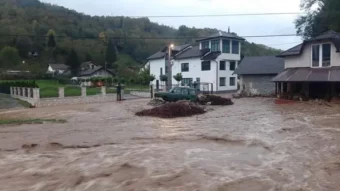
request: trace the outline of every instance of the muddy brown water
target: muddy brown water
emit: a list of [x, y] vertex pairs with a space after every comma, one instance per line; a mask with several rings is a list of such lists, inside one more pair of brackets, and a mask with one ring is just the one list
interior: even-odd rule
[[233, 106], [213, 107], [214, 110], [202, 115], [186, 118], [164, 119], [133, 116], [135, 112], [146, 107], [147, 100], [136, 100], [117, 103], [79, 105], [0, 112], [0, 118], [59, 118], [68, 120], [67, 124], [49, 124], [10, 126], [0, 126], [0, 190], [18, 191], [23, 190], [41, 191], [56, 190], [82, 190], [153, 191], [190, 191], [194, 190], [207, 191], [275, 191], [279, 190], [298, 191], [340, 190], [340, 106], [309, 103], [299, 103], [291, 105], [275, 105], [271, 98], [236, 99]]

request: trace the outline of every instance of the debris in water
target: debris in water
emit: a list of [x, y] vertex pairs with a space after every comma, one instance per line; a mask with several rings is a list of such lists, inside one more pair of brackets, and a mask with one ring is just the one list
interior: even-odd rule
[[190, 102], [182, 101], [178, 101], [180, 102], [172, 103], [167, 103], [163, 105], [150, 109], [143, 110], [139, 112], [136, 113], [137, 116], [151, 116], [165, 118], [170, 118], [183, 117], [195, 115], [202, 114], [206, 112], [204, 108], [198, 106]]
[[200, 97], [199, 98], [199, 103], [203, 105], [208, 105], [206, 104], [215, 105], [232, 105], [234, 104], [230, 98], [224, 98], [220, 96], [212, 95], [204, 95]]

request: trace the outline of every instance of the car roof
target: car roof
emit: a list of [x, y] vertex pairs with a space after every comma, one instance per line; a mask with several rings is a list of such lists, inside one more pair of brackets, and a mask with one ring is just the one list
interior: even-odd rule
[[193, 90], [197, 90], [195, 88], [185, 87], [173, 87], [175, 88], [188, 89]]

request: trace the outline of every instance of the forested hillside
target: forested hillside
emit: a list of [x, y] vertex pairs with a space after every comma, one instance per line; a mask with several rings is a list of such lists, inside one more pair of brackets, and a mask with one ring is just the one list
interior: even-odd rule
[[[116, 67], [136, 66], [141, 65], [148, 56], [167, 44], [173, 42], [177, 44], [186, 43], [195, 43], [194, 39], [212, 34], [218, 29], [202, 29], [190, 28], [183, 26], [177, 29], [151, 22], [148, 18], [109, 17], [89, 16], [63, 7], [42, 3], [37, 0], [0, 0], [0, 50], [6, 50], [0, 52], [0, 68], [25, 69], [29, 69], [36, 72], [45, 70], [49, 62], [64, 63], [67, 56], [72, 48], [76, 51], [80, 61], [92, 60], [97, 63], [103, 65], [107, 59], [106, 54], [108, 44], [110, 39], [119, 53], [118, 59], [115, 63]], [[246, 41], [242, 51], [245, 56], [264, 55], [277, 55], [279, 51], [262, 45], [251, 44]], [[37, 52], [40, 56], [30, 56], [27, 52]], [[16, 53], [12, 48], [16, 48], [20, 58], [16, 58]], [[24, 65], [21, 60], [25, 60]]]

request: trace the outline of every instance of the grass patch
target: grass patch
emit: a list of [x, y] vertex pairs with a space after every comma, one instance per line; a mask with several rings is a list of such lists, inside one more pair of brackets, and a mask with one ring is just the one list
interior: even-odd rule
[[0, 119], [0, 125], [13, 125], [30, 124], [42, 124], [47, 122], [50, 123], [66, 123], [67, 121], [63, 119]]

